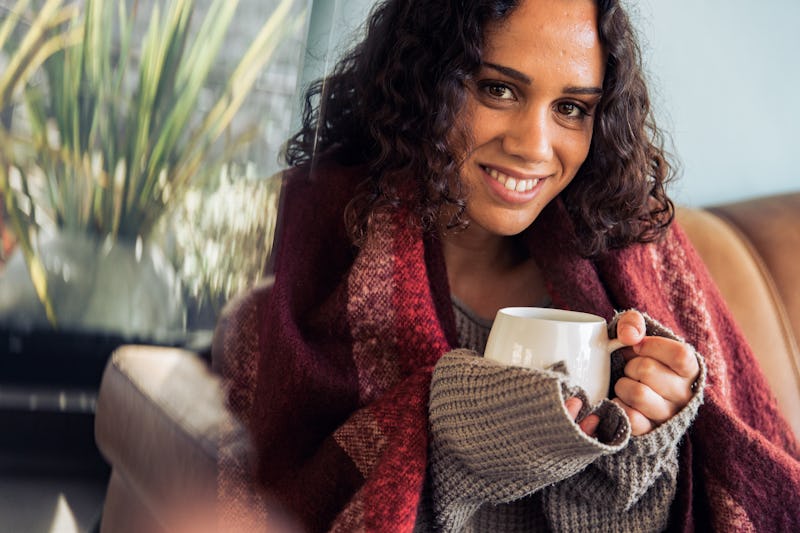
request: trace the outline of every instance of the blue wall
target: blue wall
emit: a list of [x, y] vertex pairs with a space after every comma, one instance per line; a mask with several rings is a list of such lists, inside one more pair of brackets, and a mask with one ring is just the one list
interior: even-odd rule
[[[659, 122], [672, 138], [672, 151], [680, 162], [681, 178], [673, 185], [672, 194], [680, 204], [702, 205], [791, 190], [800, 190], [800, 176], [795, 159], [800, 153], [800, 0], [782, 0], [627, 0], [632, 17], [641, 34], [644, 56]], [[372, 4], [373, 0], [315, 0], [312, 15], [309, 44], [304, 73], [304, 82], [319, 76], [334, 58], [326, 56], [325, 50], [341, 50], [342, 43], [351, 43]]]
[[743, 0], [640, 0], [628, 3], [635, 6], [633, 14], [642, 35], [645, 57], [660, 121], [673, 137], [674, 149], [682, 164], [682, 179], [674, 186], [673, 195], [682, 203], [701, 205], [790, 190], [800, 190], [800, 174], [796, 158], [800, 153], [800, 15], [800, 3], [796, 0], [767, 0], [763, 2]]

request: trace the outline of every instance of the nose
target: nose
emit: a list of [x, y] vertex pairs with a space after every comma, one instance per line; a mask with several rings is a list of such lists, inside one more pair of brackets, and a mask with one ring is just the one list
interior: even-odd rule
[[509, 154], [523, 159], [528, 162], [540, 162], [547, 161], [553, 156], [553, 140], [554, 132], [549, 110], [545, 107], [530, 107], [519, 113], [509, 121], [502, 143], [504, 151]]

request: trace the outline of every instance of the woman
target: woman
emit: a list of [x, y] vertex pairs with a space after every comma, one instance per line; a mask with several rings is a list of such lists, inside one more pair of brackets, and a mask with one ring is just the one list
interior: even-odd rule
[[[230, 403], [250, 427], [259, 455], [257, 477], [272, 502], [307, 529], [402, 531], [656, 530], [698, 527], [772, 529], [798, 525], [796, 510], [778, 516], [756, 509], [791, 487], [800, 488], [797, 446], [771, 400], [753, 358], [681, 232], [671, 225], [672, 207], [663, 190], [669, 170], [652, 124], [636, 46], [626, 16], [617, 2], [588, 0], [388, 0], [374, 9], [365, 40], [309, 93], [303, 128], [287, 147], [289, 163], [273, 289], [252, 295], [219, 330], [232, 384]], [[609, 332], [629, 347], [617, 354], [610, 399], [593, 406], [558, 373], [502, 367], [480, 357], [493, 316], [500, 307], [546, 305], [592, 312], [612, 319]], [[723, 455], [754, 441], [756, 462], [748, 463]], [[694, 457], [716, 447], [723, 457]], [[712, 439], [711, 428], [724, 428], [725, 438]], [[753, 464], [769, 464], [757, 480]]]

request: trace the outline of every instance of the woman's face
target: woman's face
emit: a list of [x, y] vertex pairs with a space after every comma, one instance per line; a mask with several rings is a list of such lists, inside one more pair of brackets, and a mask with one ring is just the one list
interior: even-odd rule
[[587, 156], [592, 136], [595, 109], [601, 98], [606, 58], [598, 38], [596, 6], [594, 0], [523, 0], [508, 18], [487, 28], [482, 67], [469, 82], [466, 109], [467, 124], [473, 143], [459, 174], [467, 189], [467, 217], [470, 222], [469, 233], [483, 230], [495, 235], [514, 235], [526, 229], [550, 201], [569, 184]]

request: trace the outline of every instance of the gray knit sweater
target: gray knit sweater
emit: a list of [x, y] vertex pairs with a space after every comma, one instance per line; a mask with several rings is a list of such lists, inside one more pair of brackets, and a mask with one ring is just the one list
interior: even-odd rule
[[[644, 436], [632, 437], [626, 415], [616, 404], [607, 400], [590, 410], [581, 390], [568, 387], [563, 374], [504, 366], [478, 356], [484, 348], [491, 324], [476, 317], [456, 302], [454, 307], [462, 347], [443, 356], [437, 364], [432, 378], [429, 411], [431, 441], [428, 473], [415, 531], [523, 532], [538, 531], [660, 531], [666, 527], [670, 505], [674, 497], [678, 467], [677, 445], [695, 416], [702, 399], [706, 371], [702, 357], [698, 355], [701, 371], [694, 397], [674, 418]], [[576, 394], [585, 400], [579, 419], [593, 410], [601, 419], [597, 440], [584, 434], [568, 416], [563, 400]], [[647, 316], [648, 335], [676, 336]], [[621, 356], [612, 363], [612, 381], [622, 374]], [[608, 329], [615, 333], [616, 317]]]

